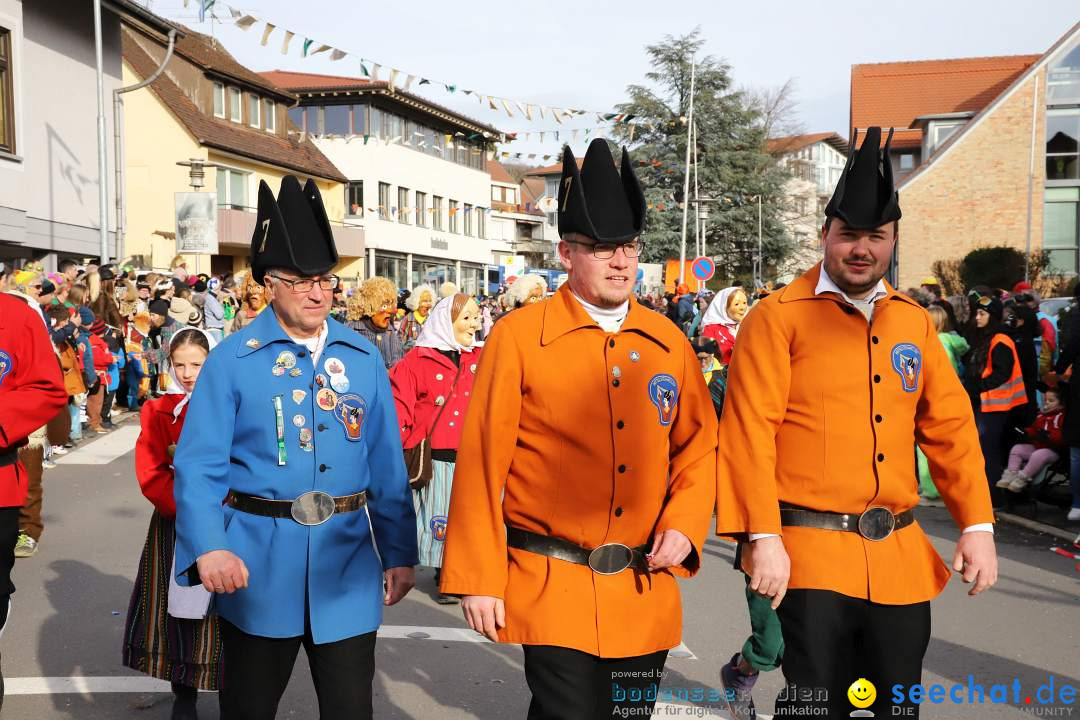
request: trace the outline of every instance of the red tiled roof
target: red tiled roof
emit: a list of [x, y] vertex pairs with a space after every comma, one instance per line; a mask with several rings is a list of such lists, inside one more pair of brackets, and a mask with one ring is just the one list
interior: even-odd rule
[[[551, 165], [535, 168], [526, 173], [526, 177], [537, 177], [557, 174], [561, 174], [562, 170], [562, 162]], [[584, 158], [582, 157], [575, 157], [579, 170], [582, 167]]]
[[176, 24], [186, 35], [177, 39], [174, 51], [208, 72], [229, 77], [240, 82], [266, 91], [280, 98], [293, 102], [295, 97], [284, 90], [282, 86], [272, 82], [237, 62], [217, 39], [192, 30], [182, 25]]
[[[149, 86], [172, 113], [202, 145], [230, 152], [308, 175], [347, 183], [346, 178], [310, 140], [302, 142], [214, 117], [201, 111], [166, 72]], [[124, 28], [122, 35], [122, 57], [141, 78], [148, 77], [159, 65], [135, 40], [131, 30]]]
[[767, 139], [766, 149], [769, 154], [785, 154], [797, 151], [821, 141], [826, 142], [840, 152], [846, 155], [848, 151], [848, 142], [838, 134], [834, 132], [819, 133], [773, 138]]
[[391, 94], [388, 81], [373, 81], [369, 79], [278, 70], [260, 72], [266, 80], [297, 94], [315, 93], [332, 91], [349, 92], [380, 91], [385, 92], [387, 97], [399, 96], [432, 111], [450, 116], [460, 124], [482, 130], [494, 135], [502, 135], [501, 131], [489, 125], [403, 89], [403, 83], [397, 83]]
[[493, 182], [498, 182], [508, 184], [516, 184], [516, 182], [498, 160], [493, 160], [488, 161], [487, 166]]
[[[958, 112], [978, 112], [990, 104], [1019, 76], [1043, 56], [1037, 54], [1011, 56], [971, 58], [852, 65], [851, 77], [850, 125], [856, 129], [876, 125], [884, 127], [908, 128], [917, 116]], [[898, 133], [894, 138], [893, 146], [901, 146], [897, 141], [908, 142], [906, 134]]]

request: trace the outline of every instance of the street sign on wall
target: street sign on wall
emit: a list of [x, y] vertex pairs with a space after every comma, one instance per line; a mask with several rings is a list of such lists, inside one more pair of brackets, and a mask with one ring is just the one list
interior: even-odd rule
[[216, 193], [175, 192], [176, 254], [218, 254]]

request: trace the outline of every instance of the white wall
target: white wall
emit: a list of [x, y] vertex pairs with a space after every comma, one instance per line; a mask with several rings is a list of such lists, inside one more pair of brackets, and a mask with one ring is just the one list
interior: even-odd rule
[[[474, 237], [465, 236], [463, 210], [457, 214], [458, 233], [449, 232], [449, 200], [457, 200], [461, 209], [466, 203], [476, 207], [490, 208], [491, 179], [489, 173], [467, 167], [396, 144], [387, 145], [373, 138], [365, 145], [361, 136], [350, 139], [318, 137], [314, 141], [320, 149], [350, 181], [364, 181], [364, 206], [372, 210], [379, 205], [378, 186], [381, 181], [390, 185], [389, 206], [398, 206], [398, 187], [409, 188], [409, 207], [415, 207], [416, 190], [427, 193], [427, 206], [431, 209], [435, 195], [443, 197], [443, 231], [432, 229], [431, 213], [427, 213], [427, 227], [415, 226], [415, 213], [408, 216], [409, 224], [400, 223], [394, 216], [382, 221], [376, 212], [365, 211], [362, 220], [346, 217], [346, 223], [363, 224], [366, 248], [479, 264], [491, 264], [492, 256], [488, 241], [477, 238], [478, 220], [474, 214], [472, 224]], [[432, 240], [446, 242], [447, 248], [433, 247]], [[490, 229], [492, 219], [489, 213], [486, 223]]]
[[[15, 97], [16, 153], [23, 161], [0, 159], [0, 205], [26, 212], [26, 228], [23, 242], [35, 248], [96, 255], [99, 249], [99, 181], [96, 118], [97, 110], [92, 3], [79, 0], [30, 1], [0, 0], [0, 24], [12, 29]], [[110, 12], [102, 11], [104, 49], [108, 166], [106, 180], [109, 199], [108, 228], [115, 228], [111, 93], [121, 82], [119, 19]]]

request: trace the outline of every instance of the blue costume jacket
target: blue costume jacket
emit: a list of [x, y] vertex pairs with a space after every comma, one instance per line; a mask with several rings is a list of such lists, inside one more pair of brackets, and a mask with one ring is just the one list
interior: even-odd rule
[[[332, 642], [377, 630], [383, 614], [383, 568], [413, 566], [418, 562], [415, 515], [406, 476], [393, 398], [384, 364], [377, 349], [358, 334], [330, 318], [325, 346], [315, 366], [306, 348], [288, 337], [270, 306], [244, 329], [228, 337], [211, 352], [198, 378], [174, 460], [177, 513], [175, 570], [180, 585], [191, 585], [197, 573], [191, 572], [199, 556], [213, 550], [228, 550], [242, 558], [250, 573], [248, 588], [216, 596], [218, 614], [248, 634], [269, 637], [304, 636], [307, 617], [315, 644]], [[307, 527], [289, 518], [277, 519], [240, 512], [221, 504], [229, 489], [273, 499], [292, 499], [316, 489], [338, 497], [367, 490], [367, 510], [335, 515], [322, 525]], [[279, 457], [277, 396], [282, 413], [284, 459]]]

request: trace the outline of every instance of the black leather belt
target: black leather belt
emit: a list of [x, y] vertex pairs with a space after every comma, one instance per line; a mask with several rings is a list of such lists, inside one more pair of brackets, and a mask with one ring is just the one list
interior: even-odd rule
[[239, 511], [256, 515], [275, 518], [290, 518], [303, 525], [310, 526], [322, 524], [335, 514], [352, 512], [358, 510], [366, 505], [366, 491], [347, 496], [335, 497], [320, 491], [311, 491], [300, 496], [294, 500], [283, 500], [269, 499], [233, 490], [229, 490], [224, 503]]
[[16, 464], [18, 461], [18, 449], [13, 449], [0, 454], [0, 467], [4, 467]]
[[632, 567], [647, 572], [647, 564], [645, 554], [650, 545], [631, 547], [618, 543], [609, 543], [590, 549], [579, 546], [567, 540], [551, 536], [543, 535], [507, 525], [507, 543], [510, 547], [589, 567], [598, 574], [612, 575]]
[[861, 513], [838, 513], [818, 511], [781, 503], [780, 510], [781, 522], [783, 526], [807, 527], [821, 529], [856, 532], [868, 540], [875, 541], [884, 540], [895, 531], [910, 525], [915, 521], [911, 509], [894, 515], [887, 507], [872, 507]]

